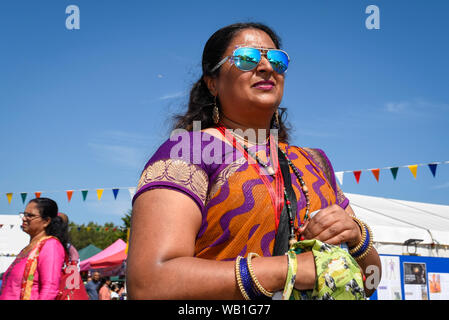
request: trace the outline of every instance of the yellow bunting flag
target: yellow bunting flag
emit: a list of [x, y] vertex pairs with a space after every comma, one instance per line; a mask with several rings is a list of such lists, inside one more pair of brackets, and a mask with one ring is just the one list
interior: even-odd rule
[[97, 196], [99, 201], [101, 199], [104, 189], [97, 189], [96, 192], [97, 190]]
[[129, 240], [130, 233], [130, 229], [128, 227], [127, 232], [127, 237], [126, 246], [125, 253], [128, 254]]
[[67, 192], [66, 190], [68, 201], [69, 203], [71, 199], [73, 194], [73, 190], [68, 190]]
[[10, 204], [12, 200], [13, 193], [8, 193], [6, 194], [8, 199], [8, 203]]
[[417, 173], [417, 169], [418, 165], [409, 165], [408, 167], [412, 173], [415, 179], [416, 179]]

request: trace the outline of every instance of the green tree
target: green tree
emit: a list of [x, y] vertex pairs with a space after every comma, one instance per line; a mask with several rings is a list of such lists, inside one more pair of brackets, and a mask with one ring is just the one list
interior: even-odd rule
[[121, 239], [126, 242], [127, 240], [127, 230], [130, 226], [132, 210], [129, 210], [121, 219], [124, 225], [120, 226], [117, 226], [112, 223], [106, 223], [102, 225], [93, 222], [89, 222], [87, 225], [83, 224], [79, 225], [72, 222], [69, 223], [69, 231], [71, 242], [78, 250], [84, 248], [90, 244], [94, 245], [100, 249], [104, 249], [113, 243], [118, 239]]

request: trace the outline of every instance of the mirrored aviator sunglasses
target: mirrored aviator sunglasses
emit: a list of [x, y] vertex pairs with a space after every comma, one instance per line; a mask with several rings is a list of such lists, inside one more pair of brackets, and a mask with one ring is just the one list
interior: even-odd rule
[[267, 58], [273, 68], [277, 73], [281, 74], [287, 71], [289, 60], [290, 60], [286, 52], [281, 50], [276, 49], [268, 50], [262, 48], [242, 47], [235, 50], [232, 56], [232, 60], [237, 68], [244, 71], [248, 71], [254, 69], [259, 63], [263, 53]]
[[287, 70], [288, 66], [290, 60], [288, 55], [285, 51], [277, 49], [270, 49], [247, 47], [239, 47], [234, 51], [232, 56], [226, 57], [215, 66], [212, 70], [213, 73], [217, 69], [229, 58], [233, 64], [234, 63], [236, 67], [243, 71], [249, 71], [255, 68], [259, 64], [262, 55], [265, 55], [275, 72], [282, 74]]

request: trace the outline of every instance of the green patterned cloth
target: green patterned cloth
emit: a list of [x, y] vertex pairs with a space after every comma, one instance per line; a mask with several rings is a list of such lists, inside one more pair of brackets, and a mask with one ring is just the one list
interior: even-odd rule
[[289, 300], [365, 300], [366, 298], [363, 285], [363, 281], [361, 272], [357, 263], [349, 253], [338, 246], [330, 245], [314, 239], [297, 242], [290, 250], [298, 254], [303, 252], [312, 251], [315, 260], [317, 279], [314, 290], [298, 290], [293, 288], [294, 280], [294, 275], [289, 271], [284, 292], [284, 299], [289, 296]]

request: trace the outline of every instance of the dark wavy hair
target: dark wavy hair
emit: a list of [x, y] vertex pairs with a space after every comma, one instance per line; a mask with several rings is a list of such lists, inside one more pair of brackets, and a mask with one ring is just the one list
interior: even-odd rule
[[[223, 57], [223, 55], [234, 37], [243, 30], [248, 29], [259, 29], [269, 35], [278, 50], [281, 48], [281, 39], [271, 28], [261, 23], [248, 22], [246, 23], [236, 23], [222, 28], [217, 31], [208, 39], [203, 50], [202, 61], [202, 75], [198, 81], [193, 84], [190, 94], [187, 113], [174, 116], [174, 129], [184, 129], [189, 131], [193, 131], [193, 121], [201, 121], [201, 128], [206, 128], [213, 127], [212, 112], [214, 104], [214, 97], [210, 92], [204, 80], [204, 76], [217, 77], [220, 69], [218, 69], [213, 72], [211, 71]], [[289, 129], [286, 125], [286, 108], [279, 108], [279, 128], [278, 137], [280, 141], [287, 142]]]
[[57, 204], [54, 200], [47, 198], [36, 198], [29, 201], [29, 203], [36, 203], [36, 206], [40, 214], [43, 219], [50, 219], [50, 223], [45, 229], [46, 234], [50, 236], [54, 236], [60, 241], [64, 248], [67, 254], [68, 252], [69, 234], [68, 229], [68, 225], [62, 218], [58, 216], [58, 208]]

